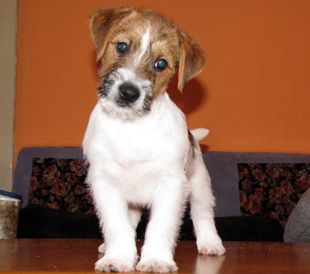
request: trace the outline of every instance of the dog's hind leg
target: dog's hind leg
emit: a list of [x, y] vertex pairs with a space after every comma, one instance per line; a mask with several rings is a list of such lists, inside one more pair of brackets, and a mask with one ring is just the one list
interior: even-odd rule
[[191, 217], [193, 221], [195, 231], [197, 239], [197, 245], [199, 253], [203, 254], [214, 255], [221, 255], [225, 253], [225, 249], [222, 244], [222, 242], [217, 232], [214, 221], [214, 209], [215, 202], [211, 187], [211, 180], [203, 162], [200, 152], [196, 151], [197, 152], [193, 164], [193, 172], [190, 181], [191, 189], [191, 193], [189, 198], [191, 206]]
[[130, 222], [134, 230], [135, 228], [135, 231], [137, 227], [141, 218], [142, 212], [141, 208], [137, 206], [131, 205], [129, 205], [128, 208], [128, 213]]

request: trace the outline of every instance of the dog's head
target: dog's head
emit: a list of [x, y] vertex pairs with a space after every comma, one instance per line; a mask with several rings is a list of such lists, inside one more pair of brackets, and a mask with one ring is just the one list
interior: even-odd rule
[[90, 26], [93, 39], [97, 49], [97, 60], [103, 61], [99, 74], [100, 79], [99, 90], [99, 95], [103, 102], [104, 108], [111, 113], [127, 118], [142, 114], [150, 110], [152, 101], [165, 91], [170, 80], [178, 67], [178, 87], [181, 92], [186, 82], [196, 76], [204, 67], [206, 59], [202, 48], [182, 30], [175, 26], [163, 16], [151, 10], [124, 7], [118, 8], [99, 9], [91, 15]]

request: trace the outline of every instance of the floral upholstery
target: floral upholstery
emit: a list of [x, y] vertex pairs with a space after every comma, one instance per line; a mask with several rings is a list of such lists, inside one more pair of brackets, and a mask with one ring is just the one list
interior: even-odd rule
[[278, 220], [284, 228], [290, 214], [303, 194], [310, 186], [310, 164], [271, 163], [261, 164], [254, 163], [250, 164], [246, 163], [238, 164], [239, 180], [239, 187], [240, 209], [241, 215], [248, 215], [269, 216]]
[[[310, 186], [310, 164], [294, 164], [280, 163], [272, 164], [242, 163], [238, 164], [239, 182], [240, 212], [242, 216], [268, 216], [277, 219], [284, 228], [289, 215], [296, 205], [302, 195]], [[34, 158], [33, 161], [32, 173], [29, 196], [29, 204], [38, 204], [46, 207], [66, 210], [71, 212], [90, 213], [94, 213], [93, 201], [85, 183], [88, 166], [86, 160], [80, 159], [38, 158]]]
[[87, 160], [79, 159], [69, 159], [47, 158], [34, 158], [33, 161], [32, 173], [29, 197], [29, 204], [39, 204], [50, 208], [63, 209], [71, 212], [94, 213], [94, 208], [92, 199], [85, 183], [85, 180], [88, 168]]

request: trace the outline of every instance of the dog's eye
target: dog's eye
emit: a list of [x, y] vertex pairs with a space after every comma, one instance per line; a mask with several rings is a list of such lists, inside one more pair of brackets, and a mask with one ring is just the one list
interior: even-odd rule
[[159, 59], [155, 62], [154, 66], [157, 71], [161, 71], [165, 70], [168, 66], [168, 64], [166, 60], [164, 59]]
[[129, 46], [128, 44], [124, 42], [121, 42], [116, 44], [116, 49], [117, 51], [120, 55], [121, 56], [125, 55], [128, 51], [129, 50]]

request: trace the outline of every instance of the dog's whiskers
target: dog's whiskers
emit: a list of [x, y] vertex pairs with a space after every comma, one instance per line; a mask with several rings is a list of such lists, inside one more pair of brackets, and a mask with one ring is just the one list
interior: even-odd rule
[[99, 97], [103, 96], [107, 96], [109, 89], [110, 91], [111, 86], [113, 86], [114, 82], [115, 81], [111, 79], [107, 79], [105, 82], [98, 87], [98, 93]]

